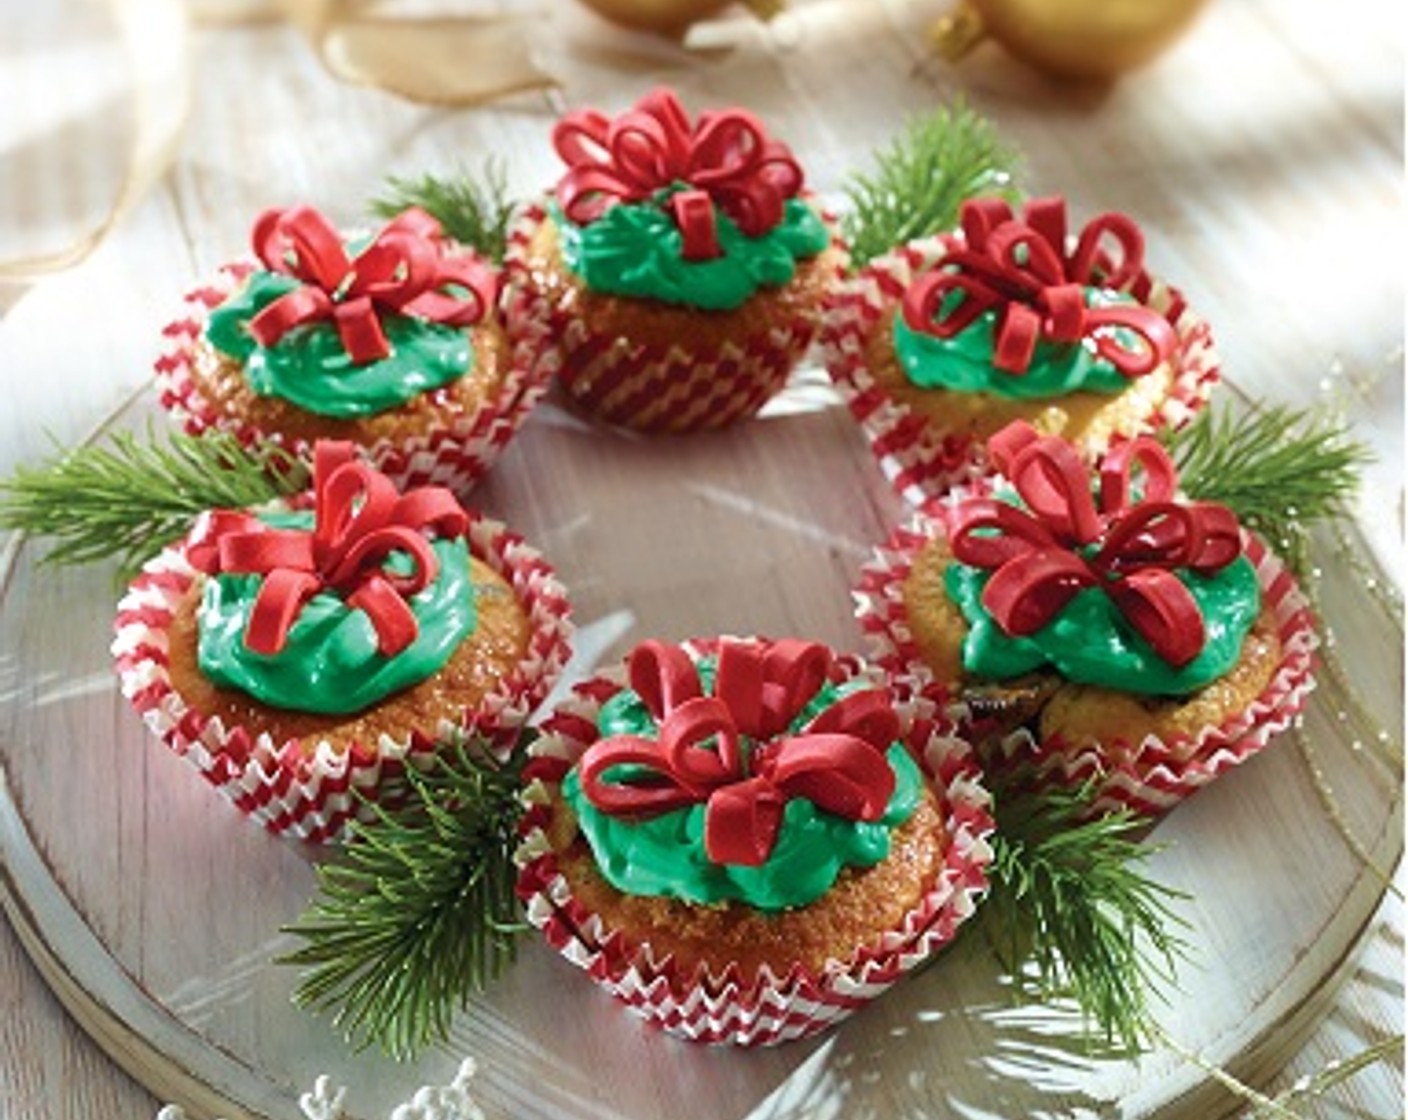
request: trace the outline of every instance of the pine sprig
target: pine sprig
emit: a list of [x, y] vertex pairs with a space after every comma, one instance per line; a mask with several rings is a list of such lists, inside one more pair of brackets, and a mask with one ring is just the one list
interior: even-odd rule
[[505, 171], [501, 162], [489, 159], [478, 176], [464, 171], [448, 177], [425, 173], [416, 178], [389, 176], [384, 193], [369, 203], [372, 214], [390, 219], [410, 206], [419, 206], [438, 220], [449, 238], [476, 250], [479, 254], [497, 264], [503, 261], [514, 204], [508, 196]]
[[1285, 405], [1266, 405], [1238, 413], [1224, 405], [1203, 410], [1191, 422], [1163, 437], [1179, 469], [1182, 488], [1193, 498], [1221, 503], [1232, 509], [1242, 523], [1265, 538], [1299, 576], [1308, 568], [1309, 532], [1317, 522], [1348, 517], [1363, 467], [1374, 458], [1366, 446], [1352, 438], [1349, 424], [1332, 410], [1294, 409]]
[[1131, 1054], [1143, 1049], [1152, 1036], [1149, 1002], [1160, 986], [1174, 983], [1178, 961], [1186, 956], [1189, 946], [1176, 932], [1187, 925], [1172, 908], [1184, 895], [1146, 876], [1139, 865], [1157, 849], [1133, 837], [1148, 822], [1127, 809], [1085, 820], [1090, 790], [1016, 793], [998, 798], [991, 895], [980, 912], [1001, 965], [1043, 1000], [1065, 996], [1074, 1000], [1105, 1042]]
[[195, 514], [211, 508], [243, 508], [302, 491], [310, 482], [305, 466], [282, 451], [247, 449], [232, 435], [212, 431], [199, 436], [173, 432], [160, 439], [120, 431], [105, 442], [57, 453], [53, 459], [37, 467], [20, 466], [9, 479], [0, 479], [0, 528], [54, 538], [58, 543], [45, 557], [47, 563], [75, 565], [117, 556], [122, 572], [129, 574], [163, 546], [186, 532]]
[[950, 230], [956, 226], [961, 202], [974, 194], [995, 194], [1015, 199], [1013, 179], [1022, 162], [1018, 151], [1002, 140], [993, 124], [960, 101], [911, 120], [887, 148], [875, 152], [872, 170], [854, 174], [843, 188], [850, 205], [843, 221], [855, 268], [909, 240]]
[[358, 1051], [375, 1044], [397, 1060], [411, 1058], [426, 1046], [447, 1038], [452, 1015], [512, 962], [520, 922], [512, 854], [516, 841], [521, 763], [495, 764], [472, 746], [443, 750], [425, 773], [407, 769], [408, 799], [395, 810], [373, 807], [373, 819], [354, 823], [341, 859], [318, 867], [318, 895], [303, 916], [286, 930], [307, 942], [279, 962], [306, 968], [294, 995], [296, 1003], [317, 1013], [335, 1009], [333, 1023]]

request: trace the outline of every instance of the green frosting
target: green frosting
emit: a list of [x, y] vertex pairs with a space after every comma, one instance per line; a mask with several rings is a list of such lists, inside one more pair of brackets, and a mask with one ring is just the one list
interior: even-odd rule
[[361, 365], [354, 364], [344, 349], [335, 326], [328, 320], [295, 327], [270, 348], [260, 345], [247, 330], [247, 322], [268, 304], [300, 285], [292, 276], [256, 270], [244, 286], [211, 312], [205, 335], [213, 347], [241, 363], [250, 388], [259, 395], [280, 397], [312, 413], [342, 419], [373, 415], [398, 406], [424, 392], [448, 384], [471, 370], [474, 353], [467, 330], [393, 313], [381, 315], [381, 324], [392, 351], [386, 358]]
[[[1111, 364], [1097, 356], [1090, 342], [1058, 343], [1038, 339], [1030, 366], [1021, 376], [999, 370], [992, 365], [996, 312], [986, 311], [955, 336], [945, 339], [911, 329], [900, 312], [894, 320], [894, 348], [907, 379], [917, 387], [969, 393], [983, 392], [1009, 399], [1049, 399], [1081, 390], [1113, 395], [1127, 388], [1131, 382]], [[1096, 307], [1136, 303], [1131, 297], [1112, 289], [1086, 289], [1086, 305]], [[950, 301], [960, 299], [959, 293], [951, 293]]]
[[1206, 639], [1202, 652], [1180, 669], [1165, 663], [1123, 617], [1109, 596], [1097, 586], [1081, 590], [1043, 629], [1024, 637], [1008, 636], [989, 615], [980, 599], [991, 572], [954, 562], [944, 571], [945, 589], [970, 625], [962, 647], [964, 669], [977, 676], [992, 679], [1008, 678], [1050, 666], [1068, 680], [1143, 694], [1173, 696], [1189, 694], [1226, 674], [1239, 660], [1243, 642], [1260, 611], [1260, 590], [1254, 566], [1243, 555], [1210, 576], [1183, 569], [1175, 573], [1192, 594], [1204, 618]]
[[[416, 639], [405, 649], [389, 659], [378, 651], [376, 633], [368, 616], [331, 591], [322, 591], [304, 604], [290, 629], [285, 647], [273, 656], [256, 653], [246, 646], [243, 635], [263, 578], [257, 574], [218, 574], [206, 580], [198, 610], [198, 664], [202, 673], [216, 686], [238, 689], [272, 707], [303, 712], [346, 714], [357, 712], [402, 689], [418, 683], [438, 671], [475, 627], [477, 618], [467, 542], [462, 538], [433, 540], [432, 549], [440, 564], [437, 578], [408, 600], [419, 627]], [[311, 512], [264, 519], [284, 527], [309, 528], [312, 524]], [[387, 569], [408, 571], [409, 559], [393, 553]]]
[[814, 257], [827, 247], [831, 236], [814, 210], [801, 199], [787, 199], [782, 222], [759, 237], [747, 237], [727, 215], [716, 208], [717, 235], [722, 255], [714, 259], [694, 261], [682, 259], [682, 233], [658, 202], [681, 187], [662, 192], [654, 202], [611, 206], [600, 218], [582, 227], [567, 220], [555, 203], [551, 212], [558, 227], [563, 261], [592, 291], [644, 298], [706, 310], [731, 310], [741, 305], [760, 288], [784, 286], [795, 276], [797, 260]]
[[[570, 771], [562, 785], [562, 794], [575, 813], [602, 875], [617, 889], [632, 895], [664, 896], [702, 905], [734, 900], [767, 912], [804, 906], [828, 891], [844, 866], [871, 867], [890, 853], [890, 832], [910, 817], [923, 795], [924, 777], [902, 744], [891, 745], [886, 756], [897, 783], [882, 819], [874, 822], [851, 821], [819, 809], [805, 797], [787, 801], [775, 845], [767, 861], [759, 866], [714, 864], [708, 857], [704, 845], [705, 804], [701, 803], [647, 818], [615, 817], [596, 809], [582, 792], [577, 770]], [[604, 703], [597, 722], [603, 736], [626, 733], [654, 737], [657, 725], [634, 691], [626, 690]], [[796, 731], [841, 695], [833, 686], [826, 686], [791, 725]], [[706, 692], [712, 690], [712, 666], [705, 664], [701, 673]]]

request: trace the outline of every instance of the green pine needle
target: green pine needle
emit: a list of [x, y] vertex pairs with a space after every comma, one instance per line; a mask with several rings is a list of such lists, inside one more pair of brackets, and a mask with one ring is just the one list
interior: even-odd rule
[[479, 177], [463, 171], [451, 177], [441, 177], [426, 172], [417, 178], [388, 177], [386, 193], [372, 200], [369, 206], [373, 214], [389, 219], [411, 206], [418, 206], [436, 218], [450, 238], [474, 249], [482, 256], [497, 264], [503, 261], [514, 204], [508, 197], [505, 173], [502, 162], [487, 160]]
[[991, 895], [980, 912], [1001, 965], [1043, 1000], [1064, 996], [1072, 998], [1106, 1043], [1131, 1054], [1141, 1051], [1152, 1037], [1149, 1001], [1161, 985], [1174, 983], [1178, 962], [1189, 950], [1176, 931], [1187, 924], [1173, 911], [1174, 902], [1188, 897], [1147, 877], [1138, 865], [1157, 849], [1131, 837], [1148, 822], [1127, 809], [1085, 821], [1090, 790], [1049, 790], [998, 797]]
[[54, 538], [58, 543], [44, 558], [49, 564], [76, 565], [117, 556], [123, 575], [129, 575], [168, 543], [185, 533], [196, 513], [215, 508], [245, 508], [307, 488], [307, 469], [283, 452], [247, 450], [234, 436], [216, 432], [195, 436], [172, 432], [160, 440], [120, 431], [106, 442], [57, 453], [54, 459], [37, 467], [20, 466], [12, 477], [0, 480], [0, 528]]
[[509, 764], [495, 764], [472, 746], [443, 749], [426, 772], [407, 770], [408, 799], [392, 811], [373, 805], [373, 819], [354, 823], [341, 860], [318, 867], [319, 894], [299, 921], [285, 929], [307, 943], [279, 962], [306, 967], [293, 999], [315, 1013], [335, 1009], [333, 1022], [357, 1051], [375, 1044], [398, 1061], [413, 1057], [426, 1046], [447, 1039], [451, 1017], [513, 960], [520, 923], [512, 856], [519, 816], [520, 751]]
[[1373, 460], [1368, 447], [1352, 438], [1349, 424], [1332, 410], [1295, 408], [1269, 404], [1238, 413], [1226, 405], [1203, 410], [1190, 423], [1163, 437], [1179, 469], [1181, 486], [1190, 497], [1226, 504], [1243, 524], [1265, 538], [1299, 576], [1308, 569], [1309, 532], [1317, 522], [1348, 517], [1363, 467]]
[[1012, 181], [1022, 161], [1018, 152], [1002, 140], [993, 124], [958, 100], [950, 107], [940, 107], [928, 115], [910, 119], [901, 135], [875, 154], [873, 170], [853, 175], [844, 187], [850, 205], [842, 224], [851, 247], [852, 265], [858, 268], [879, 255], [910, 240], [954, 229], [962, 201], [976, 194], [995, 194], [1012, 199], [1017, 196]]

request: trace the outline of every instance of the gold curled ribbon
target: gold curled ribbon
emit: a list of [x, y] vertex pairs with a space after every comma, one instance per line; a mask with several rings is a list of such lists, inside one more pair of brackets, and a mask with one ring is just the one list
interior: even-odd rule
[[181, 0], [111, 0], [110, 9], [132, 77], [133, 126], [131, 142], [122, 181], [111, 206], [98, 224], [61, 249], [0, 261], [0, 282], [25, 283], [70, 267], [85, 259], [109, 234], [144, 195], [163, 176], [173, 160], [189, 112], [191, 81], [188, 23]]
[[[326, 70], [341, 81], [380, 89], [415, 102], [448, 107], [476, 106], [511, 93], [556, 86], [558, 81], [539, 69], [531, 58], [531, 13], [493, 16], [381, 16], [364, 0], [217, 0], [194, 6], [194, 19], [201, 24], [229, 24], [283, 18], [302, 31]], [[92, 252], [165, 174], [174, 161], [189, 113], [192, 93], [192, 65], [187, 8], [180, 0], [109, 0], [109, 8], [131, 76], [132, 133], [121, 184], [104, 218], [61, 249], [0, 261], [0, 283], [26, 283], [78, 264]]]
[[557, 86], [558, 81], [538, 68], [531, 55], [533, 13], [447, 16], [392, 16], [375, 14], [377, 5], [353, 0], [274, 0], [274, 8], [304, 33], [328, 72], [348, 83], [375, 87], [419, 103], [460, 107], [481, 104], [512, 93]]

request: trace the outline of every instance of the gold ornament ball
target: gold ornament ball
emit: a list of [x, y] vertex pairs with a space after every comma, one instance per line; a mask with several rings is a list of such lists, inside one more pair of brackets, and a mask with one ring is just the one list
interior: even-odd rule
[[[583, 4], [611, 22], [638, 30], [648, 31], [670, 36], [681, 36], [691, 24], [714, 16], [732, 4], [735, 0], [580, 0]], [[753, 11], [759, 18], [770, 19], [781, 11], [786, 0], [743, 0], [743, 5]]]
[[961, 0], [957, 10], [937, 22], [931, 34], [936, 51], [948, 61], [957, 61], [984, 39], [991, 38], [1021, 60], [1052, 76], [1080, 79], [1110, 79], [1149, 62], [1173, 43], [1190, 25], [1206, 0]]

